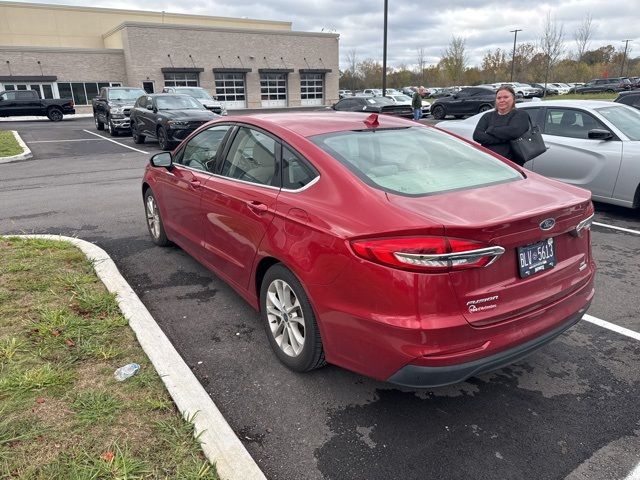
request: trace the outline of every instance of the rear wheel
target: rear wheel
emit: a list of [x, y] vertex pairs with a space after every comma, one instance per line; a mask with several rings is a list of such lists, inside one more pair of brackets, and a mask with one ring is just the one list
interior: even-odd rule
[[47, 116], [51, 121], [56, 122], [60, 121], [63, 119], [63, 115], [62, 111], [58, 108], [56, 107], [55, 107], [48, 109]]
[[295, 275], [281, 264], [276, 264], [267, 271], [261, 285], [260, 297], [261, 317], [264, 323], [269, 341], [274, 352], [280, 361], [289, 368], [298, 372], [306, 372], [325, 365], [323, 346], [313, 310], [302, 285]]
[[445, 108], [439, 105], [435, 105], [437, 106], [432, 106], [431, 111], [431, 113], [434, 118], [435, 119], [440, 120], [446, 117], [445, 112]]
[[606, 91], [605, 89], [605, 93], [615, 93], [615, 90], [611, 89], [607, 89]]
[[169, 143], [168, 135], [166, 131], [163, 127], [159, 127], [157, 133], [158, 142], [159, 146], [162, 150], [170, 150], [171, 146], [170, 141]]
[[94, 119], [95, 125], [97, 130], [101, 131], [104, 130], [104, 123], [99, 120], [97, 115], [94, 111]]
[[131, 123], [131, 128], [133, 140], [135, 144], [143, 144], [145, 141], [146, 137], [138, 132], [134, 122]]
[[147, 226], [153, 242], [159, 246], [166, 246], [170, 243], [166, 235], [160, 213], [153, 191], [149, 188], [145, 193], [144, 197], [145, 213], [147, 222]]

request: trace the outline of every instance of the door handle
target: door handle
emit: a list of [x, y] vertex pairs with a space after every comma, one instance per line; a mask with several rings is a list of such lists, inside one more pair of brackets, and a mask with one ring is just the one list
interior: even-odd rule
[[190, 186], [194, 188], [198, 188], [202, 185], [201, 184], [200, 180], [196, 178], [193, 178], [189, 180], [189, 182]]
[[257, 214], [261, 214], [266, 213], [268, 210], [268, 206], [260, 202], [254, 201], [248, 201], [247, 204], [250, 210]]

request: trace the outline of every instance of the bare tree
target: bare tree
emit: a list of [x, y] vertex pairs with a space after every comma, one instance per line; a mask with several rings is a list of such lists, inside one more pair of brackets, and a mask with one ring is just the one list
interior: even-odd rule
[[355, 84], [357, 76], [357, 65], [358, 61], [357, 56], [357, 49], [352, 47], [347, 54], [346, 58], [348, 67], [348, 71], [350, 72], [351, 80], [351, 89], [353, 93], [357, 89]]
[[420, 77], [420, 85], [424, 85], [424, 72], [426, 65], [426, 56], [425, 51], [423, 47], [420, 47], [417, 51], [417, 62], [418, 70]]
[[465, 39], [461, 37], [457, 37], [453, 36], [451, 41], [447, 49], [443, 52], [440, 64], [444, 70], [448, 78], [456, 84], [462, 81], [468, 62], [468, 56], [466, 52]]
[[540, 41], [540, 48], [546, 60], [545, 77], [545, 87], [548, 81], [550, 72], [556, 64], [560, 56], [564, 50], [563, 42], [564, 38], [563, 24], [558, 25], [556, 20], [551, 18], [551, 12], [548, 11], [542, 34]]
[[577, 53], [577, 57], [578, 62], [581, 62], [585, 52], [587, 51], [591, 37], [592, 37], [594, 32], [592, 26], [592, 17], [590, 13], [587, 13], [583, 19], [582, 23], [577, 28], [574, 33], [574, 39], [577, 45], [578, 50]]

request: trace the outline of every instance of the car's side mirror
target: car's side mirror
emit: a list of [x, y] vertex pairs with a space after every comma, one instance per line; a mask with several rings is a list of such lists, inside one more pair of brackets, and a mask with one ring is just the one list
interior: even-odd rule
[[172, 156], [170, 152], [162, 152], [152, 156], [150, 159], [150, 164], [154, 167], [163, 167], [169, 169], [172, 167]]
[[454, 99], [457, 99], [458, 97], [458, 95], [457, 94], [453, 94], [450, 96]]
[[603, 140], [608, 140], [612, 138], [613, 138], [613, 134], [609, 130], [603, 129], [591, 129], [588, 133], [588, 138], [590, 139]]
[[147, 110], [153, 111], [154, 109], [153, 105], [148, 105], [146, 106]]

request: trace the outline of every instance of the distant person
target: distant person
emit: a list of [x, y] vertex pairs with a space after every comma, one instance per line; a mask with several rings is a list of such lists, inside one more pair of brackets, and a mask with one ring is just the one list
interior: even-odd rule
[[484, 114], [479, 121], [473, 135], [474, 140], [490, 150], [503, 156], [515, 162], [511, 146], [510, 141], [518, 138], [528, 131], [530, 122], [529, 116], [526, 111], [515, 109], [515, 103], [516, 95], [512, 87], [508, 86], [502, 86], [496, 91], [495, 110]]
[[422, 99], [426, 93], [426, 90], [424, 86], [420, 86], [413, 95], [412, 99], [413, 119], [418, 122], [422, 116]]

